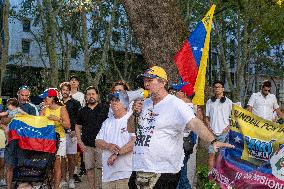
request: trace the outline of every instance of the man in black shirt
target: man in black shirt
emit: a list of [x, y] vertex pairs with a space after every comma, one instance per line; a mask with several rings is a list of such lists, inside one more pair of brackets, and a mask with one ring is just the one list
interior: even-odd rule
[[[65, 105], [69, 115], [71, 126], [70, 130], [66, 130], [66, 152], [68, 160], [68, 168], [69, 176], [68, 187], [71, 188], [75, 188], [75, 181], [73, 176], [76, 164], [77, 144], [77, 140], [75, 134], [75, 126], [79, 109], [81, 108], [80, 102], [72, 98], [70, 94], [71, 88], [70, 84], [67, 82], [60, 84], [60, 90], [63, 102]], [[61, 187], [66, 186], [67, 186], [66, 177], [66, 160], [65, 158], [62, 162], [62, 172], [62, 176]]]
[[95, 189], [96, 187], [101, 188], [101, 177], [102, 173], [101, 151], [95, 147], [95, 140], [98, 133], [99, 132], [103, 122], [107, 119], [108, 115], [109, 106], [103, 103], [99, 103], [99, 98], [98, 91], [95, 87], [91, 86], [86, 89], [85, 96], [86, 102], [86, 106], [80, 109], [79, 111], [75, 129], [77, 138], [78, 139], [78, 143], [83, 152], [84, 160], [87, 173], [88, 180], [90, 185], [90, 189]]

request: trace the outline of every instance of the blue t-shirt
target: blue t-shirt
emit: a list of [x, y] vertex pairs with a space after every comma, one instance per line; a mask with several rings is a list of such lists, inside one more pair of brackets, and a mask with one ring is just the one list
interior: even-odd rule
[[25, 112], [30, 115], [35, 115], [33, 116], [39, 115], [38, 111], [35, 105], [31, 103], [23, 103], [25, 104], [20, 104], [19, 107]]

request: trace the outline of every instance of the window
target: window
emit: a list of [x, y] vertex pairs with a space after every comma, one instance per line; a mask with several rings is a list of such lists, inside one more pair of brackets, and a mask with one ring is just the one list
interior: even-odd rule
[[28, 54], [30, 51], [30, 43], [32, 42], [28, 41], [30, 40], [22, 39], [22, 52]]
[[212, 65], [217, 66], [217, 60], [218, 62], [217, 58], [217, 54], [218, 53], [214, 52], [212, 54], [212, 58], [211, 62], [212, 60]]
[[78, 55], [78, 51], [76, 47], [72, 46], [71, 49], [71, 58], [76, 59]]
[[22, 21], [23, 27], [23, 31], [26, 32], [30, 32], [30, 29], [31, 23], [29, 19], [23, 19]]
[[231, 80], [233, 85], [235, 85], [235, 76], [234, 72], [230, 72], [230, 74]]
[[230, 67], [232, 70], [235, 66], [235, 57], [232, 55], [230, 55]]

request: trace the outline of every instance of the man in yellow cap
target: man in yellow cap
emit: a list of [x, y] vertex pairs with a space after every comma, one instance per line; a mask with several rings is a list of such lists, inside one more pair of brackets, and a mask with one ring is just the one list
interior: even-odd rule
[[212, 144], [216, 150], [221, 147], [234, 147], [231, 145], [226, 143], [218, 142], [214, 137], [214, 136], [200, 120], [196, 118], [194, 112], [189, 108], [187, 104], [180, 99], [168, 93], [166, 89], [167, 79], [167, 75], [164, 69], [155, 65], [142, 74], [144, 81], [144, 88], [149, 91], [151, 98], [149, 98], [144, 101], [136, 101], [133, 106], [133, 112], [128, 121], [128, 132], [136, 134], [136, 139], [133, 151], [133, 171], [129, 183], [129, 188], [134, 189], [136, 188], [151, 189], [155, 187], [155, 189], [176, 189], [179, 180], [181, 167], [183, 166], [184, 153], [183, 148], [183, 134], [185, 127], [196, 133], [202, 139]]

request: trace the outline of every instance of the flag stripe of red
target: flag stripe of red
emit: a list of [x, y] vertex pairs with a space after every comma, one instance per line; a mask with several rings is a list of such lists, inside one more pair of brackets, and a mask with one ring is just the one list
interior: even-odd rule
[[175, 54], [174, 61], [178, 69], [180, 75], [183, 81], [189, 82], [193, 87], [195, 84], [198, 73], [198, 69], [199, 70], [192, 52], [192, 50], [188, 42], [188, 39], [186, 39], [182, 47], [176, 55]]

